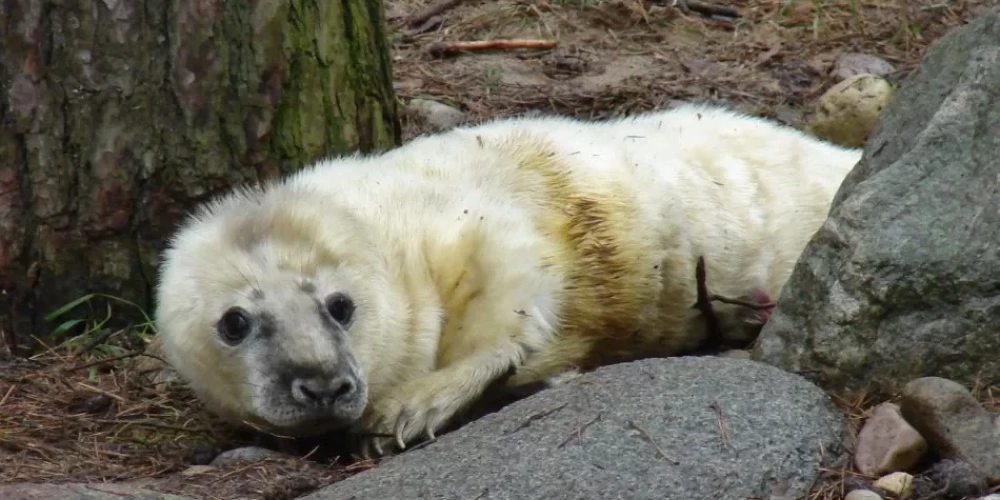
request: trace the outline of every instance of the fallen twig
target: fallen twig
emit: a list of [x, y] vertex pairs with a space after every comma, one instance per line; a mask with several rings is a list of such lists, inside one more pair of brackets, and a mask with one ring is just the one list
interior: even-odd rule
[[726, 423], [724, 414], [721, 408], [718, 404], [713, 403], [709, 406], [716, 412], [717, 418], [717, 425], [719, 429], [720, 437], [722, 441], [725, 446], [729, 446], [730, 443], [728, 435], [728, 431]]
[[756, 310], [767, 309], [775, 306], [776, 302], [759, 303], [712, 294], [708, 293], [704, 257], [699, 257], [696, 266], [696, 302], [693, 308], [701, 312], [705, 320], [708, 337], [705, 341], [705, 345], [721, 346], [725, 340], [718, 319], [710, 302], [716, 301], [745, 307]]
[[[63, 373], [85, 369], [104, 364], [110, 363], [146, 354], [142, 350], [137, 350], [122, 355], [101, 359], [93, 362], [62, 368], [59, 371]], [[162, 358], [154, 356], [157, 360]]]
[[445, 11], [458, 5], [463, 0], [443, 0], [443, 1], [433, 4], [418, 12], [409, 16], [403, 17], [403, 23], [409, 27], [414, 28], [425, 23], [433, 17], [437, 16]]
[[668, 456], [664, 452], [646, 430], [633, 421], [628, 419], [626, 422], [634, 429], [643, 435], [643, 436], [655, 449], [660, 456], [674, 465], [679, 465], [680, 462]]
[[465, 51], [500, 50], [530, 49], [545, 50], [553, 48], [557, 45], [556, 41], [528, 39], [509, 39], [507, 40], [473, 41], [443, 42], [437, 42], [430, 44], [427, 48], [428, 53], [435, 57], [443, 57]]
[[177, 425], [172, 425], [149, 421], [137, 420], [132, 421], [128, 420], [112, 419], [91, 419], [90, 421], [97, 423], [121, 425], [125, 426], [134, 425], [193, 434], [200, 434], [209, 435], [213, 432], [207, 429], [189, 428]]
[[580, 439], [584, 431], [591, 425], [602, 418], [599, 412], [598, 416], [592, 419], [579, 427], [572, 433], [562, 442], [556, 448], [561, 448], [567, 444], [575, 438]]
[[10, 385], [10, 386], [1, 399], [0, 397], [0, 406], [4, 406], [3, 405], [8, 399], [13, 392], [17, 385], [16, 383], [15, 383]]
[[437, 437], [427, 439], [408, 448], [408, 451], [412, 452], [414, 450], [426, 447], [433, 443], [437, 442]]
[[537, 413], [530, 416], [524, 421], [520, 424], [516, 428], [506, 434], [511, 434], [519, 431], [530, 426], [532, 422], [548, 416], [562, 409], [568, 405], [568, 402], [554, 408]]
[[705, 343], [709, 345], [721, 345], [723, 338], [718, 319], [711, 304], [711, 297], [707, 291], [706, 276], [704, 257], [699, 257], [696, 266], [696, 275], [697, 299], [693, 308], [698, 309], [702, 314], [706, 323], [706, 327], [708, 335]]
[[88, 342], [82, 347], [81, 352], [88, 352], [98, 345], [105, 343], [111, 336], [125, 331], [127, 329], [132, 327], [129, 325], [125, 328], [117, 330], [107, 329], [102, 330], [101, 333], [97, 335]]

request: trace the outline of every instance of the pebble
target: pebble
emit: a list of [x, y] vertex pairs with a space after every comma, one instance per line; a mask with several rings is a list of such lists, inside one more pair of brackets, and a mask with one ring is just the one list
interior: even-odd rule
[[855, 490], [848, 493], [844, 498], [844, 500], [883, 500], [883, 497], [876, 493], [872, 491], [868, 490]]
[[885, 76], [894, 72], [896, 69], [892, 64], [881, 58], [872, 55], [861, 53], [843, 53], [838, 58], [835, 63], [833, 71], [833, 75], [839, 79], [846, 79], [859, 74], [870, 74], [880, 76]]
[[72, 413], [81, 413], [96, 414], [106, 411], [111, 405], [112, 401], [111, 397], [104, 394], [97, 394], [86, 398], [70, 406], [69, 411]]
[[216, 467], [208, 465], [193, 465], [182, 471], [180, 473], [181, 476], [193, 476], [202, 474], [216, 470]]
[[412, 99], [407, 106], [410, 111], [421, 118], [432, 128], [436, 131], [444, 131], [453, 128], [458, 125], [466, 119], [466, 114], [459, 110], [451, 106], [436, 101], [425, 99]]
[[208, 465], [222, 452], [221, 448], [214, 444], [201, 442], [193, 444], [191, 451], [190, 460], [192, 465]]
[[816, 102], [814, 115], [804, 127], [807, 132], [817, 137], [845, 147], [861, 147], [865, 145], [867, 138], [877, 123], [883, 110], [894, 98], [895, 90], [890, 83], [877, 75], [861, 74], [843, 80], [829, 89]]
[[912, 427], [902, 416], [898, 405], [887, 402], [877, 406], [860, 431], [855, 456], [855, 464], [864, 475], [876, 476], [892, 472], [905, 471], [912, 467], [923, 457], [927, 450], [927, 443], [917, 430]]
[[233, 462], [255, 462], [270, 458], [275, 458], [283, 455], [279, 452], [266, 448], [254, 446], [247, 446], [245, 447], [235, 448], [221, 453], [214, 458], [211, 462], [212, 466], [220, 467]]
[[945, 459], [935, 462], [924, 474], [923, 479], [930, 482], [930, 484], [915, 484], [915, 492], [918, 498], [930, 497], [935, 495], [950, 498], [976, 498], [988, 492], [988, 486], [985, 476], [975, 467], [965, 461], [956, 459]]
[[738, 349], [731, 349], [722, 352], [718, 354], [718, 358], [719, 357], [738, 359], [750, 359], [750, 352], [746, 350]]
[[874, 484], [875, 487], [891, 493], [898, 497], [908, 497], [912, 490], [913, 476], [904, 472], [896, 472], [878, 479]]
[[956, 382], [941, 377], [922, 377], [911, 381], [904, 387], [900, 407], [902, 415], [926, 440], [930, 448], [945, 459], [960, 459], [969, 463], [981, 472], [992, 485], [1000, 481], [1000, 433], [997, 428], [995, 417], [985, 410], [966, 388]]

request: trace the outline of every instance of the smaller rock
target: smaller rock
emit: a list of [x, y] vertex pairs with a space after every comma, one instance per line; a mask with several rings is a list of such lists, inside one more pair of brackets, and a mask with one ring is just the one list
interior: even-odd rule
[[96, 394], [75, 402], [71, 404], [68, 410], [72, 413], [80, 413], [97, 414], [105, 411], [111, 406], [112, 402], [111, 397], [105, 394]]
[[847, 494], [844, 498], [844, 500], [883, 500], [883, 497], [876, 493], [872, 491], [868, 490], [854, 490]]
[[896, 472], [878, 479], [874, 484], [875, 487], [891, 493], [898, 497], [906, 497], [912, 492], [913, 476], [904, 472]]
[[202, 474], [216, 470], [217, 468], [213, 466], [207, 465], [193, 465], [182, 471], [180, 473], [181, 476], [193, 476]]
[[876, 75], [864, 74], [851, 77], [838, 83], [821, 96], [817, 101], [815, 115], [805, 127], [807, 132], [817, 137], [845, 147], [862, 147], [881, 115], [882, 111], [894, 97], [894, 89], [888, 82]]
[[263, 460], [269, 458], [276, 458], [283, 455], [279, 452], [266, 448], [254, 446], [247, 446], [245, 447], [235, 448], [221, 453], [214, 458], [211, 462], [211, 466], [221, 467], [237, 461], [244, 462], [254, 462]]
[[223, 451], [216, 445], [211, 443], [199, 442], [193, 445], [190, 454], [190, 461], [192, 465], [208, 465]]
[[731, 349], [726, 351], [725, 351], [718, 354], [718, 357], [738, 359], [750, 359], [750, 352], [746, 350], [738, 349]]
[[881, 58], [872, 55], [861, 53], [843, 53], [838, 58], [835, 63], [833, 71], [833, 75], [842, 80], [861, 74], [870, 74], [880, 76], [885, 76], [894, 72], [897, 69], [890, 63]]
[[926, 481], [931, 484], [921, 484], [915, 479], [915, 492], [918, 498], [929, 497], [935, 495], [943, 495], [947, 498], [973, 498], [988, 492], [988, 486], [985, 476], [976, 468], [964, 460], [944, 459], [933, 464], [925, 474]]
[[848, 492], [856, 490], [869, 490], [871, 485], [869, 481], [859, 476], [853, 475], [848, 475], [843, 477], [842, 484], [843, 491]]
[[923, 377], [911, 381], [904, 388], [900, 406], [902, 415], [926, 440], [931, 448], [943, 458], [964, 460], [979, 470], [992, 485], [1000, 481], [1000, 437], [994, 416], [985, 410], [966, 388], [956, 382], [941, 377]]
[[991, 495], [980, 497], [975, 500], [1000, 500], [1000, 494], [991, 494]]
[[406, 80], [396, 81], [393, 82], [393, 90], [397, 92], [404, 91], [414, 91], [418, 90], [423, 87], [425, 83], [422, 79], [416, 78], [404, 79]]
[[466, 114], [453, 107], [432, 100], [424, 99], [412, 99], [408, 105], [408, 110], [423, 119], [427, 125], [437, 131], [445, 131], [454, 127], [463, 122], [466, 118]]
[[927, 450], [927, 443], [919, 433], [903, 418], [898, 405], [888, 402], [877, 406], [860, 431], [855, 456], [855, 464], [863, 474], [873, 476], [894, 472], [907, 470], [918, 462]]

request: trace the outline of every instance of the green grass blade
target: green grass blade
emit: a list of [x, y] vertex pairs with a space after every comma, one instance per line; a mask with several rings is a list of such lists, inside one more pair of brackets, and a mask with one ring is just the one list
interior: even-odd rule
[[90, 300], [96, 295], [94, 294], [89, 294], [78, 298], [48, 314], [45, 318], [45, 320], [50, 322], [81, 304]]
[[58, 338], [64, 334], [69, 330], [78, 324], [86, 321], [82, 319], [73, 319], [61, 323], [58, 327], [54, 329], [52, 334], [54, 338]]

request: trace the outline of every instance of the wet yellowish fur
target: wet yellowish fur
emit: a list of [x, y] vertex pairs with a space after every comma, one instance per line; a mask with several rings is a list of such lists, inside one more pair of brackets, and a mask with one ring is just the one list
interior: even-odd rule
[[[672, 355], [698, 346], [706, 336], [703, 321], [696, 310], [695, 265], [704, 256], [710, 292], [735, 297], [762, 289], [776, 300], [801, 250], [825, 218], [839, 183], [860, 158], [860, 151], [842, 149], [771, 122], [710, 107], [692, 106], [592, 124], [559, 117], [505, 120], [420, 138], [381, 156], [327, 159], [261, 191], [242, 191], [213, 203], [185, 224], [164, 256], [157, 319], [167, 358], [210, 407], [232, 419], [288, 432], [306, 432], [291, 425], [270, 425], [266, 416], [277, 409], [273, 393], [254, 387], [267, 370], [249, 345], [232, 347], [219, 342], [213, 325], [225, 310], [259, 289], [265, 297], [304, 280], [315, 284], [319, 295], [340, 291], [357, 298], [357, 318], [347, 331], [348, 347], [357, 358], [368, 393], [364, 414], [353, 426], [356, 431], [396, 434], [401, 445], [439, 429], [456, 413], [476, 400], [487, 386], [515, 370], [506, 383], [515, 386], [553, 379], [569, 372], [642, 357]], [[320, 362], [333, 351], [291, 312], [291, 304], [269, 311], [281, 317], [281, 341]], [[715, 304], [721, 318], [738, 314], [737, 307]]]

